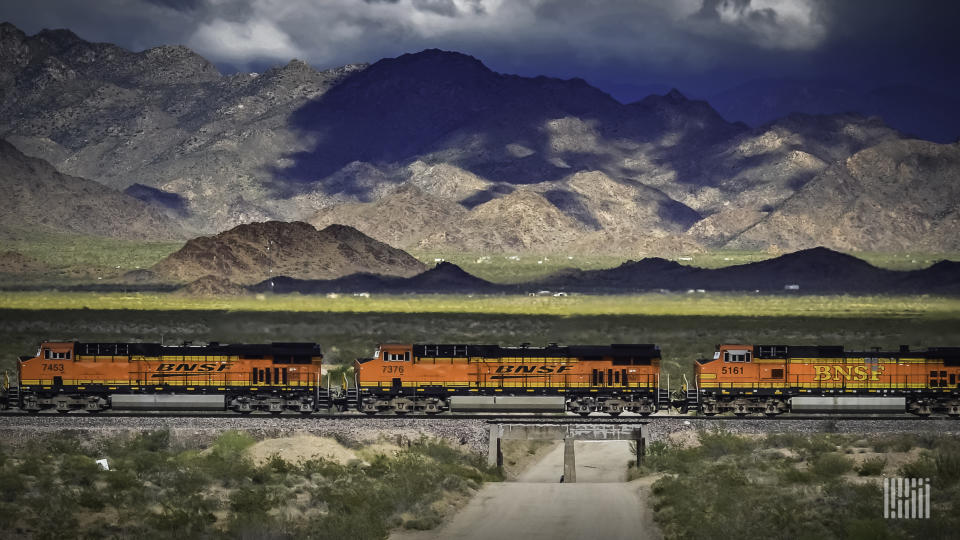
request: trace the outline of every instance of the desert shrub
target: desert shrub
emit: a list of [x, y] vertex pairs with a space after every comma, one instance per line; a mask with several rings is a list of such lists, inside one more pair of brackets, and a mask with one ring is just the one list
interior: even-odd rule
[[59, 475], [62, 481], [66, 484], [78, 486], [90, 486], [101, 472], [100, 466], [96, 463], [94, 459], [86, 456], [72, 454], [74, 455], [66, 455], [61, 458], [59, 466]]
[[809, 438], [796, 433], [785, 432], [783, 433], [768, 433], [760, 443], [761, 446], [767, 448], [801, 448], [806, 446]]
[[29, 452], [23, 456], [17, 469], [19, 474], [36, 477], [43, 474], [47, 469], [50, 457], [46, 455], [46, 461], [41, 453]]
[[77, 504], [84, 508], [96, 511], [102, 510], [110, 501], [109, 495], [98, 489], [92, 486], [88, 486], [81, 490], [77, 495]]
[[743, 437], [724, 431], [718, 430], [708, 432], [702, 431], [698, 433], [700, 443], [699, 452], [703, 457], [710, 458], [718, 458], [729, 455], [745, 454], [751, 450], [754, 446], [753, 441]]
[[882, 474], [887, 464], [887, 459], [883, 457], [875, 457], [864, 460], [856, 469], [859, 476], [877, 476]]
[[229, 507], [235, 514], [252, 515], [266, 514], [266, 511], [273, 506], [276, 501], [274, 491], [268, 487], [262, 486], [249, 486], [236, 489], [231, 493], [229, 501]]
[[253, 445], [256, 441], [252, 436], [245, 432], [234, 430], [229, 430], [220, 434], [211, 447], [211, 454], [224, 459], [236, 458], [242, 456], [246, 449]]
[[4, 467], [0, 469], [0, 501], [9, 502], [13, 502], [26, 493], [28, 485], [25, 479], [20, 475], [16, 469]]
[[272, 454], [265, 465], [272, 472], [280, 474], [287, 474], [296, 468], [286, 461], [278, 454]]
[[879, 518], [858, 518], [848, 520], [844, 525], [844, 537], [850, 540], [890, 540], [898, 537], [891, 530], [890, 521]]
[[786, 462], [783, 467], [778, 472], [778, 476], [782, 482], [790, 484], [806, 484], [810, 483], [814, 480], [814, 476], [809, 470], [802, 470]]
[[822, 454], [836, 451], [838, 445], [842, 442], [842, 438], [834, 434], [816, 434], [808, 436], [805, 442], [798, 449], [809, 459], [814, 459]]
[[941, 487], [951, 486], [957, 484], [960, 479], [960, 448], [956, 445], [946, 447], [937, 449], [934, 455], [934, 461], [936, 472], [934, 483]]
[[871, 444], [874, 450], [879, 453], [892, 452], [908, 452], [914, 448], [933, 448], [942, 438], [935, 434], [927, 433], [902, 433], [878, 436], [871, 439]]
[[162, 509], [160, 513], [148, 513], [144, 520], [145, 524], [162, 536], [183, 536], [188, 538], [201, 537], [205, 535], [212, 524], [216, 522], [216, 518], [213, 512], [216, 508], [214, 503], [199, 495], [195, 494], [184, 498], [167, 498], [162, 503]]
[[903, 464], [898, 470], [898, 475], [909, 478], [934, 478], [937, 472], [937, 467], [935, 461], [928, 456], [924, 455], [914, 461]]
[[810, 469], [811, 473], [818, 477], [826, 479], [837, 477], [851, 470], [853, 466], [851, 461], [842, 454], [830, 453], [824, 453], [813, 459], [810, 464]]

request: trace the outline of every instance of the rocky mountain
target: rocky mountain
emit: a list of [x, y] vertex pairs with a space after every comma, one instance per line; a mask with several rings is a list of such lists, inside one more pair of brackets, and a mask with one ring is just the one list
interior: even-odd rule
[[270, 175], [260, 172], [277, 166], [284, 153], [302, 146], [300, 139], [286, 127], [288, 114], [362, 66], [349, 66], [321, 73], [298, 61], [257, 74], [221, 75], [211, 63], [184, 47], [160, 47], [136, 53], [108, 44], [86, 42], [67, 30], [46, 30], [29, 37], [8, 22], [0, 24], [0, 134], [28, 155], [44, 158], [64, 173], [89, 178], [120, 190], [139, 184], [181, 197], [191, 216], [184, 222], [194, 230], [216, 232], [240, 223], [293, 215], [296, 201], [276, 203], [269, 185]]
[[737, 236], [727, 246], [739, 249], [750, 249], [774, 243], [787, 250], [807, 248], [821, 244], [840, 250], [854, 250], [873, 245], [876, 250], [960, 251], [960, 174], [960, 144], [945, 145], [913, 140], [894, 140], [860, 151], [843, 161], [830, 166], [762, 220]]
[[[183, 47], [162, 47], [134, 53], [109, 44], [90, 43], [63, 29], [28, 36], [10, 24], [0, 24], [0, 133], [25, 154], [44, 158], [63, 173], [86, 177], [131, 195], [196, 232], [211, 235], [239, 224], [275, 220], [349, 224], [376, 239], [404, 249], [498, 252], [510, 251], [615, 253], [639, 256], [668, 255], [711, 248], [827, 245], [852, 250], [906, 249], [917, 237], [916, 222], [930, 221], [923, 244], [935, 252], [949, 249], [958, 232], [955, 221], [936, 221], [945, 209], [917, 210], [907, 206], [922, 200], [898, 197], [898, 189], [873, 190], [869, 203], [899, 215], [917, 215], [854, 235], [825, 227], [841, 209], [829, 202], [831, 184], [824, 179], [854, 155], [898, 160], [898, 143], [913, 144], [878, 118], [847, 114], [791, 114], [755, 128], [727, 121], [707, 102], [689, 99], [676, 89], [624, 105], [580, 79], [529, 78], [495, 73], [470, 55], [432, 50], [319, 72], [299, 60], [258, 74], [221, 75], [209, 62]], [[871, 220], [876, 211], [860, 204], [850, 222]], [[960, 173], [948, 159], [937, 179]], [[801, 213], [794, 201], [806, 201], [810, 206]], [[811, 222], [785, 226], [792, 218]]]
[[3, 194], [4, 203], [0, 213], [0, 230], [23, 231], [38, 228], [42, 230], [138, 240], [179, 240], [187, 237], [180, 225], [161, 211], [139, 200], [94, 181], [62, 174], [44, 160], [26, 156], [6, 141], [0, 140], [0, 190]]
[[[195, 238], [187, 242], [184, 247], [157, 263], [151, 269], [159, 280], [182, 282], [194, 281], [209, 276], [239, 284], [253, 284], [277, 275], [304, 279], [330, 279], [361, 272], [400, 276], [411, 276], [423, 271], [425, 266], [407, 253], [372, 239], [353, 228], [340, 225], [332, 225], [320, 230], [301, 222], [264, 222], [238, 226], [217, 235]], [[210, 285], [202, 282], [198, 287]]]

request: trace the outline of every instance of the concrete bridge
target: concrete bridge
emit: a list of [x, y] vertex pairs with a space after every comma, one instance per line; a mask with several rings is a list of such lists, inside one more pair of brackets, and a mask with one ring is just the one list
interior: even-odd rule
[[578, 440], [585, 441], [598, 441], [625, 440], [637, 442], [637, 465], [642, 464], [642, 458], [645, 451], [645, 421], [617, 422], [619, 423], [581, 421], [573, 422], [500, 422], [494, 421], [488, 423], [489, 437], [488, 466], [503, 467], [503, 458], [501, 447], [501, 440], [564, 440], [564, 470], [563, 477], [565, 482], [576, 482], [576, 472], [574, 442]]

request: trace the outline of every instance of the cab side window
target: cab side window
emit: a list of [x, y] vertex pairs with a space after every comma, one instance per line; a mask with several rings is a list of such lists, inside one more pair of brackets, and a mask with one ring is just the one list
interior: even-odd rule
[[750, 362], [750, 357], [751, 353], [748, 351], [724, 351], [724, 362]]
[[410, 357], [410, 352], [406, 352], [402, 353], [384, 353], [384, 361], [409, 361]]

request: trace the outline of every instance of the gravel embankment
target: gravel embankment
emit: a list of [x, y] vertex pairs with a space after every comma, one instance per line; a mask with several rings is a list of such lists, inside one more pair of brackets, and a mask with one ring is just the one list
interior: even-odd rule
[[[92, 438], [117, 436], [148, 430], [169, 430], [173, 443], [188, 447], [205, 445], [227, 430], [243, 430], [260, 439], [303, 434], [335, 438], [340, 441], [359, 443], [386, 439], [399, 444], [425, 436], [445, 439], [454, 445], [463, 445], [478, 453], [486, 453], [489, 439], [487, 421], [482, 419], [440, 419], [421, 417], [351, 417], [342, 419], [258, 416], [215, 418], [191, 417], [102, 417], [78, 414], [69, 416], [49, 415], [0, 417], [0, 437], [5, 445], [15, 446], [34, 437], [62, 433], [70, 433]], [[812, 420], [766, 419], [736, 419], [658, 418], [654, 416], [643, 420], [648, 441], [662, 439], [674, 433], [719, 429], [736, 434], [760, 434], [780, 432], [799, 433], [924, 433], [960, 435], [960, 421], [947, 419], [907, 420], [819, 419]], [[590, 418], [590, 422], [605, 423], [614, 420], [607, 417]], [[578, 421], [567, 416], [564, 423]]]
[[0, 437], [6, 445], [15, 445], [30, 438], [59, 433], [71, 433], [93, 438], [125, 435], [141, 431], [170, 430], [172, 443], [188, 447], [204, 446], [226, 430], [243, 430], [258, 439], [283, 437], [295, 434], [307, 434], [324, 437], [332, 437], [344, 442], [372, 442], [383, 439], [401, 443], [417, 439], [422, 435], [444, 439], [455, 445], [464, 445], [475, 452], [486, 453], [488, 441], [486, 423], [482, 420], [436, 420], [425, 418], [398, 418], [394, 417], [337, 419], [254, 416], [230, 418], [174, 417], [100, 417], [79, 414], [68, 416], [43, 415], [0, 418]]
[[902, 420], [879, 419], [875, 420], [833, 419], [799, 420], [781, 419], [740, 419], [732, 418], [728, 420], [714, 419], [671, 419], [650, 417], [647, 427], [647, 440], [657, 440], [678, 432], [703, 430], [708, 431], [717, 429], [736, 434], [762, 434], [783, 432], [800, 434], [821, 433], [858, 433], [867, 434], [890, 433], [931, 433], [949, 435], [960, 435], [960, 421], [948, 419], [931, 419], [919, 420], [910, 418]]

